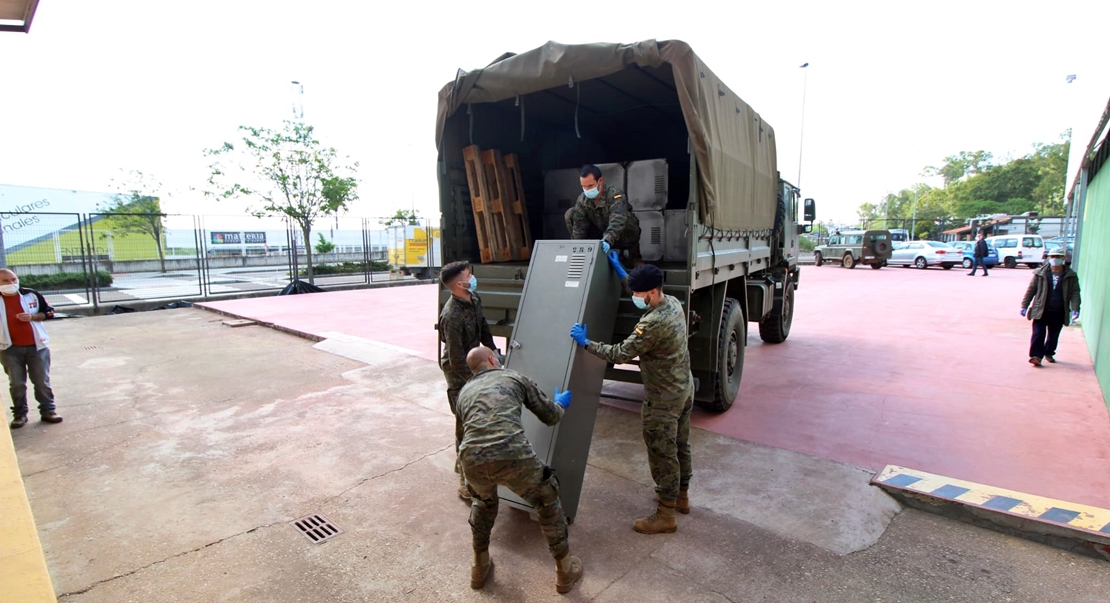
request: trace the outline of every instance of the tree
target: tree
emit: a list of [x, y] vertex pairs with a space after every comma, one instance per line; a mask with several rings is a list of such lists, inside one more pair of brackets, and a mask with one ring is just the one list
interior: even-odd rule
[[318, 241], [315, 246], [316, 253], [327, 254], [332, 252], [336, 248], [335, 244], [327, 240], [323, 237], [322, 233], [318, 233]]
[[110, 215], [114, 229], [123, 232], [146, 234], [152, 238], [156, 245], [162, 274], [166, 272], [163, 235], [165, 215], [162, 211], [159, 197], [151, 194], [163, 190], [162, 184], [149, 175], [137, 170], [133, 170], [111, 181], [109, 187], [117, 191], [106, 203], [98, 205], [98, 209], [101, 213]]
[[380, 221], [380, 224], [387, 226], [398, 225], [411, 225], [415, 226], [420, 224], [419, 212], [415, 210], [410, 210], [398, 209], [393, 216]]
[[220, 200], [249, 200], [248, 212], [258, 217], [283, 216], [295, 223], [301, 231], [305, 245], [307, 275], [310, 282], [314, 282], [311, 239], [312, 224], [319, 218], [338, 214], [347, 210], [352, 202], [358, 199], [356, 178], [352, 175], [358, 163], [343, 165], [335, 148], [323, 146], [315, 137], [311, 126], [286, 120], [281, 131], [240, 125], [241, 146], [226, 141], [221, 147], [206, 150], [204, 154], [213, 158], [206, 196]]
[[992, 154], [983, 150], [972, 152], [961, 151], [958, 155], [949, 156], [945, 158], [945, 164], [939, 168], [931, 166], [925, 168], [926, 175], [942, 175], [946, 188], [949, 184], [959, 181], [967, 176], [981, 173], [990, 167], [990, 163], [993, 158]]

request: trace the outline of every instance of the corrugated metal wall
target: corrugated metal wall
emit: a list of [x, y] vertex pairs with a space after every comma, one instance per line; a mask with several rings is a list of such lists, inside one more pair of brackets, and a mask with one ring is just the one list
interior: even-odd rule
[[1082, 327], [1106, 403], [1110, 407], [1110, 235], [1110, 169], [1103, 169], [1098, 172], [1088, 185], [1083, 220], [1083, 235], [1078, 255], [1078, 272], [1081, 284], [1082, 298]]

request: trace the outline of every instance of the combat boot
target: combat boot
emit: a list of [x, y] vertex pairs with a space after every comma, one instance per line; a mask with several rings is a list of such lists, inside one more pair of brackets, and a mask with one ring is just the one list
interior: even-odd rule
[[558, 593], [563, 594], [568, 593], [579, 579], [583, 572], [583, 565], [581, 559], [575, 556], [570, 556], [569, 551], [561, 558], [556, 560], [557, 571], [556, 574], [556, 589]]
[[690, 514], [690, 508], [688, 494], [688, 489], [683, 488], [679, 492], [675, 506], [675, 510], [680, 513], [686, 514]]
[[482, 589], [493, 567], [493, 563], [490, 557], [487, 549], [482, 551], [474, 551], [474, 564], [471, 569], [471, 589]]
[[464, 475], [461, 472], [459, 475], [460, 480], [458, 488], [457, 493], [460, 499], [464, 501], [469, 502], [472, 500], [472, 496], [466, 484]]
[[677, 531], [677, 522], [674, 502], [664, 501], [660, 500], [657, 509], [655, 513], [645, 518], [637, 519], [634, 523], [633, 527], [635, 531], [646, 534], [673, 533]]

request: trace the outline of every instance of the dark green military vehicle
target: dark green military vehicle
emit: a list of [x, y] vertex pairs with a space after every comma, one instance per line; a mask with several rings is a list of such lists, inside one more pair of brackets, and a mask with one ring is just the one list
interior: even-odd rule
[[[547, 45], [521, 54], [506, 54], [482, 69], [460, 72], [440, 91], [437, 136], [443, 264], [459, 260], [472, 261], [487, 318], [495, 336], [510, 336], [529, 262], [499, 261], [482, 252], [466, 170], [464, 148], [497, 149], [503, 155], [515, 154], [532, 239], [569, 239], [562, 214], [580, 191], [577, 170], [584, 164], [599, 164], [607, 182], [625, 189], [641, 224], [641, 254], [665, 272], [664, 291], [680, 300], [687, 311], [692, 369], [698, 384], [696, 400], [705, 407], [726, 411], [737, 398], [743, 369], [748, 323], [757, 323], [762, 340], [779, 344], [789, 336], [799, 275], [798, 237], [814, 219], [815, 205], [811, 198], [800, 204], [798, 188], [783, 180], [777, 170], [775, 130], [719, 79], [684, 42], [651, 40], [631, 44]], [[620, 301], [614, 341], [624, 340], [641, 315], [627, 297]], [[639, 383], [640, 372], [612, 366], [605, 377]], [[440, 287], [440, 308], [450, 295]]]

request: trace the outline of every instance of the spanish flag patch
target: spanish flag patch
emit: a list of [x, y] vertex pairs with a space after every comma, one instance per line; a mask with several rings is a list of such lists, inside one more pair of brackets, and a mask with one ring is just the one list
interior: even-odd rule
[[623, 196], [619, 194], [618, 194], [614, 196], [614, 199], [619, 199]]
[[636, 327], [635, 329], [635, 333], [640, 336], [644, 335], [643, 334], [643, 328], [641, 327]]

